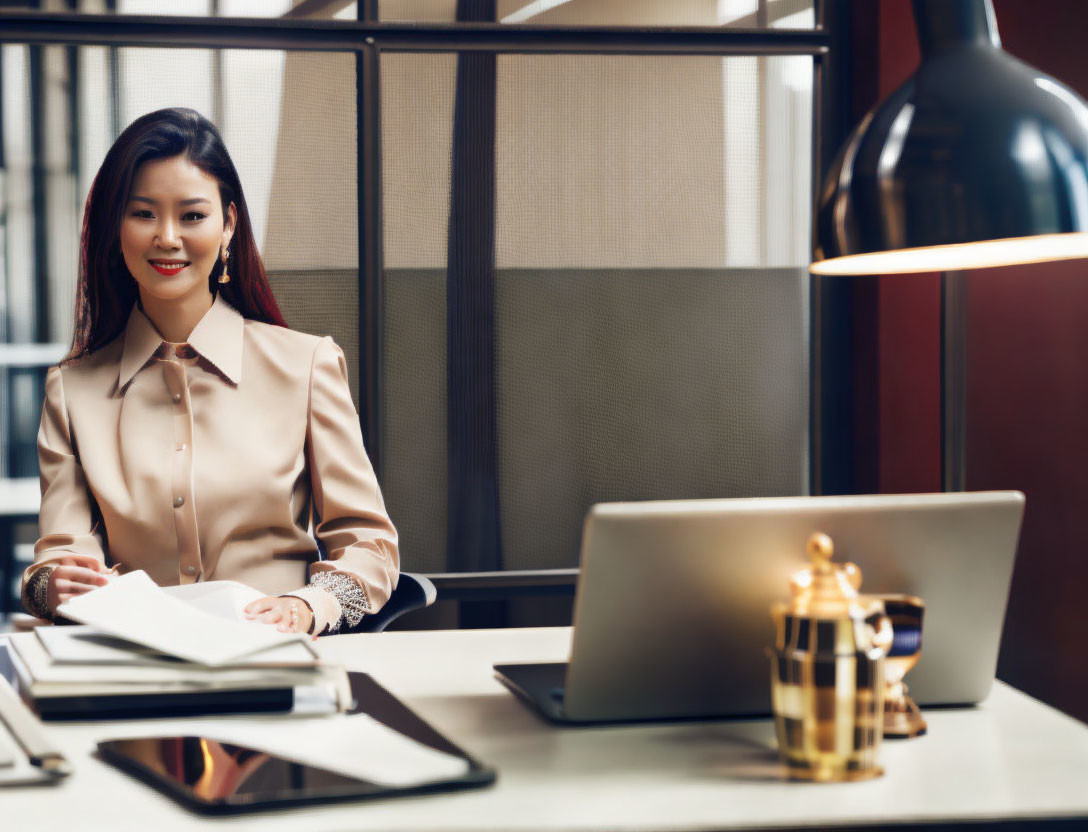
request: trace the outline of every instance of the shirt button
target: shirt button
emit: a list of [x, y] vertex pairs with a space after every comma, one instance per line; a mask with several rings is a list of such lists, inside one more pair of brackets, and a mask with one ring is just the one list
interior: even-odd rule
[[183, 451], [187, 448], [187, 444], [186, 442], [182, 442], [177, 445], [176, 451]]
[[180, 402], [182, 397], [180, 393], [175, 393], [172, 397], [173, 401], [176, 403]]
[[175, 508], [181, 507], [184, 503], [184, 496], [178, 496], [174, 498], [173, 504]]
[[197, 571], [195, 566], [190, 565], [190, 566], [185, 567], [186, 574], [193, 575]]

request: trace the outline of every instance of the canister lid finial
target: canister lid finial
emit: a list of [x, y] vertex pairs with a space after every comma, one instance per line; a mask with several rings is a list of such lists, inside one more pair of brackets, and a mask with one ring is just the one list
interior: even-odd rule
[[833, 555], [834, 548], [833, 542], [829, 536], [821, 532], [816, 532], [809, 536], [807, 544], [807, 552], [815, 565], [819, 568], [824, 565], [830, 566], [830, 562]]
[[793, 595], [793, 613], [818, 618], [851, 616], [858, 601], [858, 589], [861, 583], [861, 572], [854, 563], [846, 563], [840, 566], [833, 563], [834, 544], [829, 535], [817, 531], [808, 538], [806, 549], [812, 562], [811, 566], [796, 573], [790, 581]]

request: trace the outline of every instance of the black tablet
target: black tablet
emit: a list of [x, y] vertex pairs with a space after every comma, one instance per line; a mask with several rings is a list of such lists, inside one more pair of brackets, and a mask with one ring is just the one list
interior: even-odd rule
[[409, 787], [392, 787], [290, 760], [245, 747], [196, 736], [171, 736], [113, 740], [99, 743], [98, 749], [104, 759], [175, 798], [191, 809], [208, 813], [236, 813], [269, 810], [292, 806], [420, 793], [481, 784], [473, 777], [458, 780], [415, 784]]
[[299, 805], [418, 794], [484, 786], [494, 782], [496, 773], [454, 745], [367, 675], [353, 673], [348, 675], [357, 705], [351, 712], [367, 712], [384, 724], [432, 748], [461, 757], [469, 764], [464, 774], [450, 779], [392, 786], [301, 763], [247, 747], [198, 736], [170, 736], [109, 740], [97, 744], [101, 758], [163, 791], [195, 811], [220, 814], [270, 810]]

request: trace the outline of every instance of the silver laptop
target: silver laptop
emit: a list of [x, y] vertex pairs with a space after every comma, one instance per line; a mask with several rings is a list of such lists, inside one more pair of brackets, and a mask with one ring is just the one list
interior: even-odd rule
[[943, 494], [768, 498], [596, 504], [585, 520], [570, 662], [555, 664], [495, 665], [498, 678], [551, 719], [563, 722], [592, 722], [758, 715], [770, 713], [770, 665], [764, 649], [774, 644], [774, 628], [769, 609], [774, 602], [787, 600], [790, 575], [807, 564], [805, 544], [812, 531], [823, 531], [833, 537], [836, 562], [853, 561], [862, 569], [862, 593], [910, 593], [926, 601], [921, 662], [906, 677], [912, 695], [922, 705], [972, 704], [984, 700], [992, 686], [1024, 504], [1023, 493], [1009, 491]]

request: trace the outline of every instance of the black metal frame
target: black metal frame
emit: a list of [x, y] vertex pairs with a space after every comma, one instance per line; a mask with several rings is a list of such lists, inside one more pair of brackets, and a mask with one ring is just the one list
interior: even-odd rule
[[[36, 228], [46, 227], [47, 211], [46, 197], [45, 120], [42, 103], [45, 99], [44, 76], [42, 61], [42, 46], [32, 46], [29, 50], [29, 79], [31, 107], [30, 112], [30, 143], [32, 158], [31, 168], [32, 186], [32, 211]], [[35, 234], [33, 242], [34, 273], [39, 278], [35, 282], [33, 297], [34, 315], [33, 334], [44, 342], [48, 340], [49, 321], [47, 287], [41, 277], [48, 273], [49, 260], [48, 241], [41, 235]]]
[[[810, 491], [814, 494], [847, 494], [856, 492], [854, 453], [853, 284], [849, 278], [810, 275], [810, 442]], [[851, 100], [852, 56], [850, 45], [852, 22], [850, 0], [824, 0], [818, 4], [818, 27], [829, 36], [827, 57], [815, 62], [813, 141], [813, 205], [817, 204], [825, 176], [852, 126]], [[812, 215], [814, 243], [816, 238], [816, 210]]]
[[439, 598], [443, 600], [466, 601], [492, 600], [499, 596], [506, 598], [517, 596], [556, 596], [569, 597], [573, 596], [580, 573], [578, 568], [540, 570], [505, 570], [500, 572], [448, 573], [427, 574], [438, 592]]
[[569, 53], [674, 54], [681, 55], [822, 55], [828, 52], [829, 37], [821, 30], [766, 30], [711, 27], [683, 27], [551, 26], [486, 23], [423, 24], [368, 21], [326, 21], [299, 19], [201, 18], [159, 16], [28, 12], [0, 15], [0, 42], [159, 47], [352, 51], [372, 45], [391, 51], [430, 52], [471, 51]]
[[[814, 195], [846, 130], [846, 25], [849, 19], [848, 0], [815, 0], [817, 26], [814, 30], [736, 29], [705, 27], [540, 26], [487, 23], [430, 24], [380, 23], [377, 0], [359, 0], [357, 21], [159, 17], [30, 12], [0, 13], [0, 43], [92, 45], [153, 47], [347, 51], [356, 53], [360, 274], [361, 416], [366, 442], [376, 469], [380, 472], [379, 404], [382, 387], [380, 355], [382, 240], [381, 193], [380, 52], [455, 52], [480, 50], [501, 53], [675, 55], [810, 55], [815, 60], [813, 167]], [[849, 320], [849, 298], [822, 279], [813, 279], [811, 293], [810, 487], [813, 493], [840, 491], [852, 466], [849, 436], [833, 427], [843, 425], [841, 403], [849, 396], [849, 344], [842, 339], [842, 323]], [[572, 570], [544, 570], [527, 573], [471, 579], [438, 578], [444, 589], [469, 593], [522, 590], [529, 584], [573, 591]]]
[[381, 145], [380, 56], [377, 49], [368, 44], [369, 48], [356, 52], [357, 90], [357, 142], [359, 155], [357, 165], [357, 197], [359, 208], [358, 225], [361, 287], [359, 293], [359, 345], [362, 353], [359, 358], [360, 378], [359, 390], [362, 427], [370, 459], [376, 472], [381, 473], [380, 407], [382, 384], [381, 346], [383, 342], [382, 300], [383, 232], [381, 209]]

